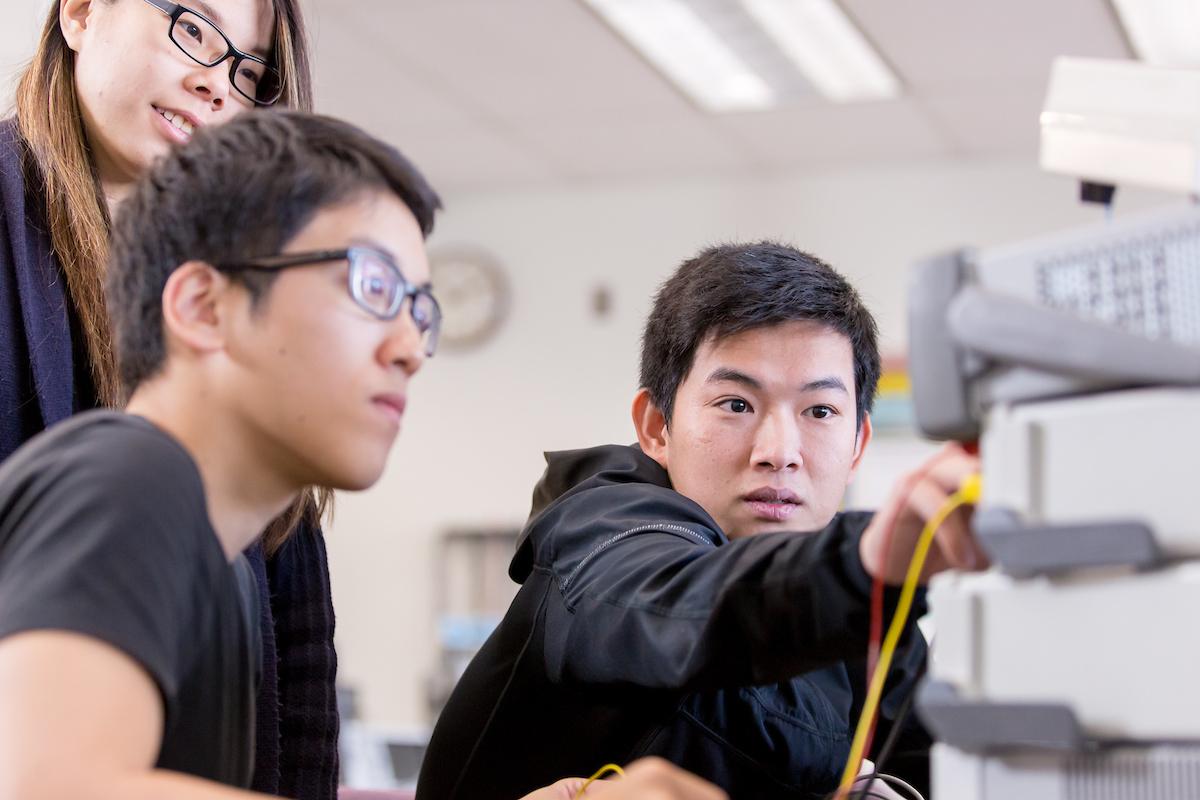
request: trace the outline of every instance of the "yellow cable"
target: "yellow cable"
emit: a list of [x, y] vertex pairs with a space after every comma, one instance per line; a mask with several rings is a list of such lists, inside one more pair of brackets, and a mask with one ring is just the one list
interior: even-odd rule
[[583, 796], [586, 790], [591, 784], [605, 775], [611, 772], [623, 777], [625, 773], [621, 767], [615, 764], [607, 764], [602, 767], [587, 780], [579, 790], [574, 797], [577, 800]]
[[905, 579], [895, 613], [884, 640], [855, 733], [850, 754], [838, 790], [838, 796], [842, 798], [855, 782], [869, 730], [877, 710], [893, 655], [905, 627], [920, 576], [935, 534], [951, 513], [962, 505], [977, 503], [981, 493], [982, 482], [980, 475], [976, 474], [965, 479], [958, 490], [948, 498], [924, 527], [916, 545]]

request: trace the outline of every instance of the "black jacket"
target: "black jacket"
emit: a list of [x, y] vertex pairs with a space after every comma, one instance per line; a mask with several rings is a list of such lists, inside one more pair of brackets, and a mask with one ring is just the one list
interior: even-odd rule
[[[607, 762], [625, 763], [641, 755], [660, 755], [722, 786], [735, 798], [820, 796], [834, 788], [845, 759], [862, 692], [862, 667], [843, 660], [861, 661], [867, 646], [870, 582], [858, 557], [858, 540], [871, 515], [842, 513], [826, 529], [813, 535], [763, 534], [730, 542], [702, 507], [671, 489], [665, 470], [635, 447], [610, 446], [548, 455], [548, 470], [534, 495], [534, 513], [522, 536], [509, 574], [523, 585], [503, 621], [468, 668], [437, 723], [418, 783], [418, 800], [512, 799], [564, 776], [587, 776]], [[925, 653], [922, 637], [911, 635], [898, 674], [908, 679]], [[894, 711], [900, 692], [894, 682], [885, 712]]]

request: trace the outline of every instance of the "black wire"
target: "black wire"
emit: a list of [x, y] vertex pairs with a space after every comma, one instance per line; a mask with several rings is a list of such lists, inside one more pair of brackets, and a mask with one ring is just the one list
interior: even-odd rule
[[905, 723], [913, 707], [917, 690], [925, 673], [927, 666], [927, 656], [922, 661], [921, 667], [914, 676], [886, 739], [878, 752], [878, 756], [875, 761], [875, 770], [869, 775], [863, 789], [859, 792], [851, 792], [848, 796], [848, 800], [863, 800], [871, 796], [870, 791], [878, 776], [883, 772], [885, 765], [897, 743]]
[[878, 793], [871, 790], [871, 786], [877, 779], [884, 783], [887, 788], [895, 794], [901, 794], [909, 800], [924, 800], [922, 795], [914, 788], [898, 785], [894, 785], [883, 779], [892, 777], [876, 771], [865, 777], [869, 780], [862, 790], [852, 790], [846, 800], [864, 800], [869, 797], [879, 797]]
[[[885, 796], [871, 790], [871, 784], [877, 779], [892, 777], [883, 774], [876, 770], [868, 775], [859, 777], [859, 781], [866, 777], [869, 782], [862, 789], [851, 789], [846, 796], [846, 800], [868, 800], [868, 798], [882, 798], [882, 800], [894, 800], [894, 797]], [[911, 800], [921, 800], [921, 796], [918, 792], [915, 798], [907, 787], [901, 786], [893, 786], [884, 781], [885, 785], [894, 793], [901, 793]], [[825, 796], [824, 800], [837, 800], [840, 792], [836, 790], [832, 793]]]
[[924, 672], [924, 669], [914, 679], [898, 712], [887, 737], [878, 752], [878, 756], [875, 761], [876, 767], [876, 772], [882, 772], [884, 767], [899, 739], [900, 734], [907, 719], [913, 708], [917, 689]]
[[[928, 653], [926, 653], [905, 695], [888, 735], [879, 749], [874, 771], [866, 776], [861, 776], [856, 780], [868, 779], [862, 789], [852, 790], [847, 794], [847, 800], [865, 800], [882, 797], [878, 793], [871, 790], [875, 782], [883, 772], [885, 764], [891, 756], [914, 704], [916, 693], [928, 667]], [[837, 791], [827, 796], [826, 800], [833, 800], [839, 795]]]
[[[851, 797], [855, 800], [868, 800], [868, 798], [874, 798], [877, 800], [894, 800], [894, 797], [890, 797], [874, 791], [863, 789], [855, 791]], [[825, 800], [836, 800], [837, 796], [837, 791], [832, 794], [827, 795]]]

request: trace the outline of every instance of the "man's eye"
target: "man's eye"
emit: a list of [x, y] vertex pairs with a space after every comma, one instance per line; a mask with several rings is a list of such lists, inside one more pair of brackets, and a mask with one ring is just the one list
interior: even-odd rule
[[813, 417], [817, 419], [824, 419], [833, 416], [837, 412], [829, 406], [822, 406], [818, 405], [810, 409], [810, 412]]
[[745, 400], [738, 398], [731, 398], [721, 402], [719, 405], [726, 407], [730, 411], [736, 414], [742, 414], [751, 411], [751, 407]]
[[190, 23], [185, 23], [185, 32], [198, 42], [202, 42], [202, 33], [200, 29], [197, 25]]

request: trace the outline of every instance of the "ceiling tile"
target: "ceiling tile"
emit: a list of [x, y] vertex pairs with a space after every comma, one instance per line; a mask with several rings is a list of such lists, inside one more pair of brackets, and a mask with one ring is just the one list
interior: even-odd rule
[[421, 170], [439, 192], [547, 182], [559, 177], [544, 160], [526, 149], [516, 146], [506, 138], [480, 127], [449, 129], [438, 135], [407, 136], [382, 130], [372, 131], [397, 145]]
[[530, 0], [500, 3], [489, 0], [440, 0], [430, 3], [395, 3], [390, 0], [362, 0], [348, 6], [346, 14], [412, 69], [436, 82], [437, 88], [470, 102], [478, 110], [496, 118], [544, 116], [548, 113], [563, 117], [643, 109], [691, 110], [688, 101], [577, 0]]
[[936, 156], [947, 152], [950, 144], [929, 118], [910, 100], [840, 105], [813, 104], [804, 108], [734, 116], [722, 119], [720, 124], [745, 142], [761, 160], [778, 167], [820, 167], [824, 165]]
[[475, 125], [470, 107], [418, 75], [393, 53], [375, 46], [370, 35], [364, 35], [361, 22], [325, 9], [313, 15], [310, 23], [313, 52], [317, 107], [324, 113], [341, 116], [371, 128], [384, 127], [403, 132], [416, 132]]
[[933, 92], [921, 98], [920, 103], [951, 143], [955, 152], [966, 155], [1022, 154], [1036, 160], [1039, 142], [1039, 120], [1045, 87], [1036, 82], [1023, 88], [1006, 83], [1000, 86], [980, 87], [974, 92]]
[[756, 166], [752, 150], [708, 121], [685, 118], [646, 118], [629, 119], [601, 118], [590, 124], [557, 124], [530, 120], [517, 132], [557, 167], [558, 172], [573, 178], [598, 178], [652, 175], [707, 174], [750, 169]]
[[905, 0], [901, 2], [882, 2], [878, 0], [841, 0], [846, 9], [899, 72], [902, 80], [917, 96], [930, 87], [1018, 78], [1048, 79], [1051, 60], [1059, 55], [1123, 58], [1130, 56], [1121, 31], [1105, 0], [1006, 0], [999, 2], [948, 0]]

